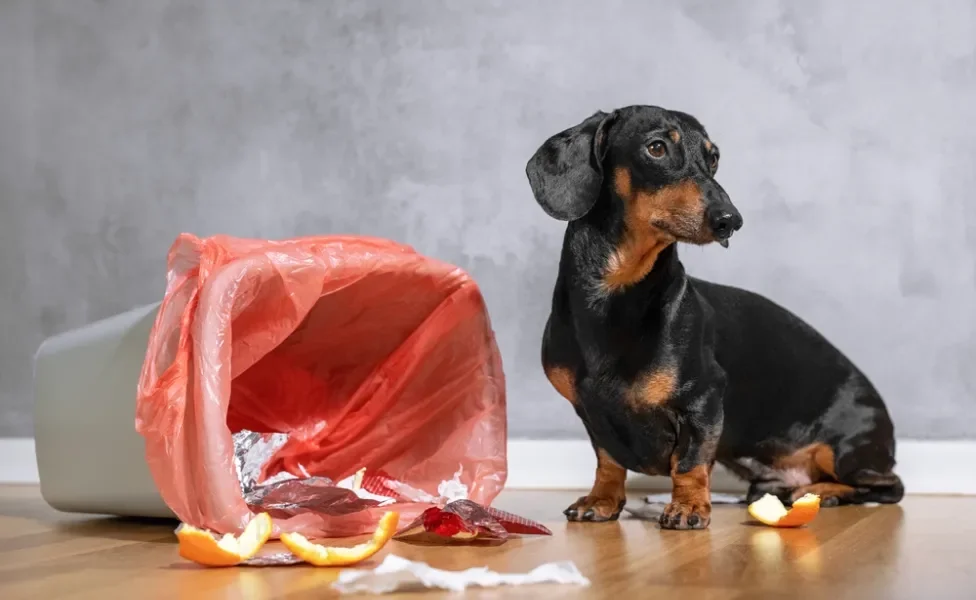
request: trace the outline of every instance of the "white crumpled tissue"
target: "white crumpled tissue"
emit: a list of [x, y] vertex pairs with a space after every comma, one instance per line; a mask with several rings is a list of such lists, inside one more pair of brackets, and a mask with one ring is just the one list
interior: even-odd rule
[[485, 587], [547, 583], [569, 584], [588, 586], [591, 582], [583, 576], [572, 562], [566, 561], [544, 564], [525, 574], [496, 573], [484, 567], [472, 568], [462, 571], [449, 571], [432, 568], [425, 563], [412, 561], [393, 555], [387, 555], [383, 562], [373, 570], [343, 570], [332, 587], [343, 594], [368, 593], [380, 594], [398, 591], [414, 591], [426, 589], [441, 589], [459, 592], [470, 586]]
[[[711, 492], [710, 497], [711, 504], [739, 504], [743, 502], [743, 497], [730, 494], [715, 492]], [[670, 493], [661, 493], [659, 494], [652, 494], [645, 497], [644, 502], [648, 504], [666, 504], [670, 503], [672, 499]]]
[[[633, 516], [639, 519], [652, 520], [658, 520], [664, 508], [671, 500], [671, 494], [652, 494], [645, 497], [643, 504], [636, 506], [628, 506], [624, 509]], [[711, 502], [713, 505], [722, 504], [728, 504], [732, 505], [742, 503], [743, 499], [735, 495], [711, 492]]]

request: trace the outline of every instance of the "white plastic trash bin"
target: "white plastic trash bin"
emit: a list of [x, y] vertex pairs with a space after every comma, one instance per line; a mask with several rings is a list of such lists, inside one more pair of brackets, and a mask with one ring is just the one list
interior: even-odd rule
[[34, 371], [35, 443], [41, 491], [46, 502], [59, 511], [142, 517], [174, 517], [159, 495], [146, 463], [144, 442], [134, 426], [137, 385], [151, 330], [158, 308], [158, 302], [45, 340], [36, 354]]

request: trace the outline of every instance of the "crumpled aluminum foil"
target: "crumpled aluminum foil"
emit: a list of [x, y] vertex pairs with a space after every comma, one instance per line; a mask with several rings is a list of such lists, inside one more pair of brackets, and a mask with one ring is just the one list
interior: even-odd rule
[[286, 433], [263, 434], [247, 430], [243, 430], [232, 435], [235, 451], [235, 464], [241, 487], [242, 495], [246, 497], [260, 484], [265, 485], [295, 478], [291, 473], [282, 472], [263, 482], [258, 481], [262, 468], [277, 450], [281, 448], [289, 439]]
[[269, 554], [256, 556], [241, 563], [242, 565], [252, 567], [281, 566], [295, 565], [304, 563], [304, 560], [289, 552], [280, 552]]

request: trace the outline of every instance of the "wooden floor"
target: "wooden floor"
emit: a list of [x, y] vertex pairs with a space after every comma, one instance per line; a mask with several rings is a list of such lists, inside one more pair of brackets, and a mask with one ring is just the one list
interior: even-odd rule
[[[419, 547], [393, 542], [384, 550], [440, 568], [461, 569], [482, 565], [500, 571], [525, 571], [547, 561], [571, 559], [594, 584], [588, 588], [537, 586], [467, 592], [468, 597], [725, 599], [738, 598], [919, 599], [976, 598], [976, 497], [909, 497], [901, 506], [826, 508], [808, 529], [778, 530], [750, 525], [743, 506], [715, 506], [711, 528], [702, 532], [661, 531], [655, 523], [631, 519], [602, 524], [564, 523], [560, 513], [576, 494], [552, 492], [506, 492], [495, 505], [546, 522], [554, 530], [554, 537], [515, 541], [495, 548]], [[336, 594], [328, 588], [337, 572], [307, 567], [201, 569], [178, 558], [172, 522], [149, 522], [59, 514], [45, 506], [34, 487], [0, 486], [0, 599], [67, 598], [210, 598], [260, 600], [266, 598], [329, 598]]]

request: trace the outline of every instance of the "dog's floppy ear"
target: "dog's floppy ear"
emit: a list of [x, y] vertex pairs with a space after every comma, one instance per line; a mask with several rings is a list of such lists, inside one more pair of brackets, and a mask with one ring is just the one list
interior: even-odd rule
[[609, 129], [616, 118], [616, 113], [597, 112], [578, 125], [552, 136], [541, 146], [527, 163], [526, 173], [535, 198], [548, 215], [560, 220], [571, 221], [580, 218], [588, 213], [598, 200], [603, 180], [603, 162], [609, 145], [607, 140]]

